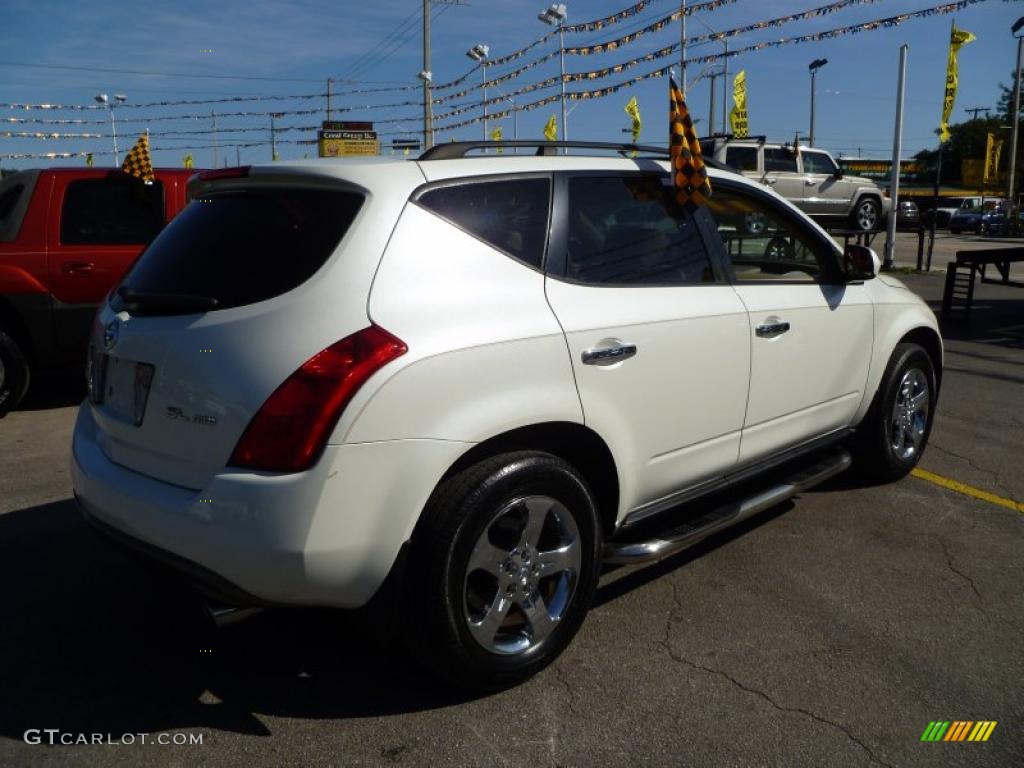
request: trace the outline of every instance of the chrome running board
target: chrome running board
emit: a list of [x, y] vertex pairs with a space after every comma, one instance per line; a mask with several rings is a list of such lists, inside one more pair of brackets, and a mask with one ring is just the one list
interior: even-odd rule
[[604, 564], [638, 564], [659, 560], [696, 544], [708, 537], [772, 507], [846, 470], [852, 463], [850, 454], [844, 449], [837, 449], [814, 465], [789, 477], [784, 481], [743, 500], [728, 504], [662, 533], [658, 537], [644, 541], [609, 542], [604, 546]]

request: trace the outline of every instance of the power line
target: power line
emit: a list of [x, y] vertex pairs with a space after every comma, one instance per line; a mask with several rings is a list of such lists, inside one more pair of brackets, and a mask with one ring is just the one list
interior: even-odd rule
[[0, 66], [4, 66], [83, 71], [167, 77], [179, 77], [211, 79], [247, 80], [285, 82], [322, 82], [322, 79], [300, 78], [289, 78], [262, 76], [240, 75], [220, 75], [196, 73], [186, 73], [162, 72], [146, 70], [133, 70], [79, 66], [38, 64], [0, 61]]

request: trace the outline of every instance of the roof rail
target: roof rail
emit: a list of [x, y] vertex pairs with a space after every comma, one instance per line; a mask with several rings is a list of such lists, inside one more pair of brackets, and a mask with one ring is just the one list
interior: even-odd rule
[[537, 148], [537, 155], [558, 155], [557, 149], [580, 148], [610, 150], [624, 153], [636, 151], [668, 157], [668, 148], [622, 143], [581, 141], [513, 140], [500, 140], [496, 141], [467, 141], [453, 142], [435, 145], [420, 155], [419, 160], [461, 159], [469, 152], [475, 149], [498, 148]]
[[736, 140], [745, 141], [743, 140], [755, 141], [762, 143], [768, 142], [766, 135], [751, 135], [739, 137], [732, 133], [716, 133], [705, 137], [701, 137], [701, 141], [708, 140], [714, 140], [721, 139], [727, 141]]
[[[611, 142], [583, 141], [510, 140], [497, 141], [464, 141], [439, 144], [428, 149], [419, 156], [420, 161], [455, 159], [464, 158], [471, 150], [493, 148], [536, 148], [536, 156], [553, 156], [559, 154], [558, 149], [591, 149], [610, 150], [623, 154], [636, 152], [656, 156], [663, 159], [668, 159], [669, 151], [667, 147]], [[705, 155], [704, 160], [706, 166], [718, 169], [733, 170], [719, 162]]]

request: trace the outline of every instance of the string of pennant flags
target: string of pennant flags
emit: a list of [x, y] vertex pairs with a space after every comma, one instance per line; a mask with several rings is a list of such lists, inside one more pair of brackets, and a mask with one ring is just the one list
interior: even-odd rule
[[[688, 45], [725, 39], [748, 32], [777, 27], [792, 22], [830, 14], [851, 6], [873, 4], [880, 0], [840, 0], [827, 5], [744, 26], [722, 31], [703, 34], [687, 40]], [[631, 43], [647, 34], [660, 31], [677, 21], [684, 15], [684, 11], [676, 11], [646, 26], [619, 38], [586, 46], [567, 47], [564, 52], [568, 55], [587, 55], [612, 51]], [[715, 0], [719, 5], [736, 0]]]
[[[757, 43], [730, 51], [686, 58], [687, 65], [708, 63], [720, 59], [787, 45], [814, 42], [877, 29], [899, 26], [908, 20], [952, 13], [986, 0], [958, 0], [928, 8], [879, 19], [844, 26], [818, 32]], [[564, 98], [571, 101], [603, 98], [645, 80], [665, 76], [673, 66], [669, 65], [599, 89], [567, 92]], [[532, 111], [560, 100], [560, 94], [556, 93], [537, 101], [488, 114], [489, 121], [502, 119], [517, 111]], [[452, 124], [434, 126], [435, 132], [444, 132], [479, 123], [483, 118], [478, 116], [473, 118]], [[668, 55], [678, 49], [679, 43], [653, 53]], [[577, 76], [584, 76], [590, 73], [576, 73]], [[643, 61], [643, 56], [635, 62]], [[629, 63], [624, 61], [623, 67]]]

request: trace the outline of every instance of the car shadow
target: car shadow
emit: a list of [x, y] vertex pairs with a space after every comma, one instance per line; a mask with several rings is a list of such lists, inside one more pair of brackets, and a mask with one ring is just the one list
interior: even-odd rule
[[38, 372], [33, 374], [28, 391], [23, 399], [11, 412], [26, 411], [37, 411], [78, 405], [86, 395], [86, 388], [82, 368]]
[[941, 331], [943, 339], [949, 341], [968, 341], [1012, 349], [1024, 349], [1024, 289], [1020, 299], [990, 299], [980, 295], [987, 286], [978, 286], [968, 320], [959, 312], [945, 317], [941, 317], [941, 302], [929, 301], [928, 303], [939, 318]]
[[259, 715], [313, 718], [358, 718], [445, 707], [472, 699], [473, 694], [447, 687], [414, 666], [404, 654], [376, 643], [370, 632], [344, 612], [307, 610], [271, 611], [221, 631], [214, 630], [195, 593], [182, 583], [144, 565], [138, 558], [100, 537], [83, 521], [71, 499], [0, 514], [0, 627], [0, 736], [21, 740], [26, 729], [58, 727], [66, 733], [146, 733], [172, 729], [214, 729], [258, 735], [271, 733]]

